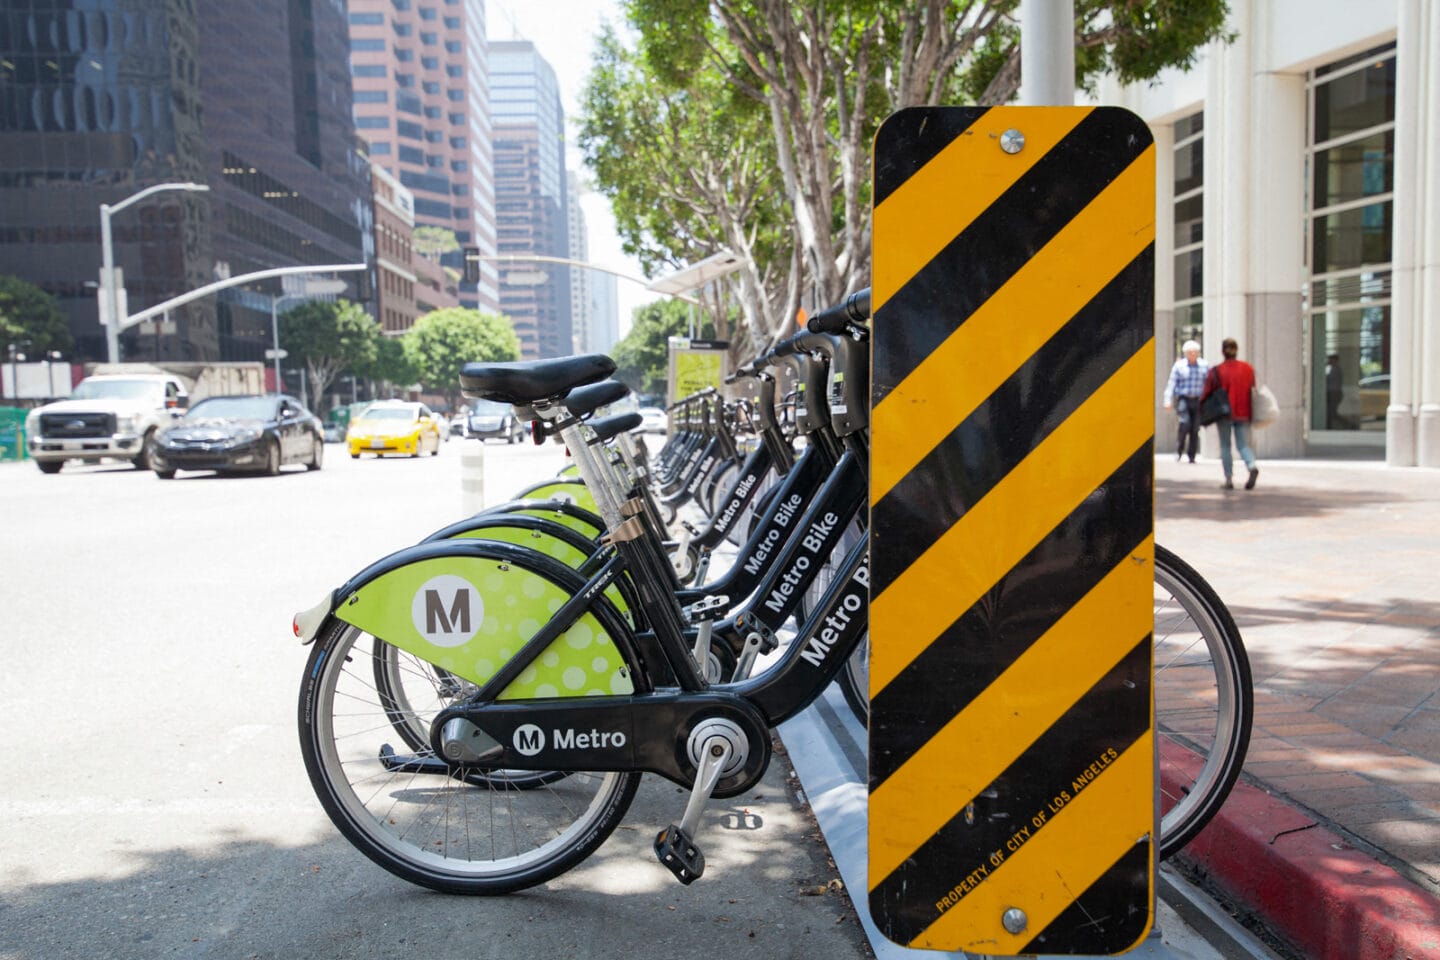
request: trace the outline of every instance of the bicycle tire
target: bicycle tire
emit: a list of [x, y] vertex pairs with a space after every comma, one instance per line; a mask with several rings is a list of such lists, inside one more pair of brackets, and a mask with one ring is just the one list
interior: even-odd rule
[[[1203, 577], [1171, 551], [1157, 544], [1155, 550], [1154, 698], [1161, 773], [1160, 857], [1166, 859], [1182, 848], [1206, 826], [1222, 806], [1240, 773], [1248, 746], [1253, 716], [1253, 682], [1241, 635], [1225, 605]], [[836, 678], [847, 704], [863, 726], [869, 722], [868, 632]]]
[[[1163, 860], [1181, 849], [1206, 826], [1222, 806], [1239, 775], [1247, 751], [1253, 718], [1253, 682], [1243, 640], [1228, 609], [1205, 579], [1171, 551], [1156, 544], [1156, 581], [1154, 683], [1156, 711], [1156, 733], [1159, 744], [1162, 813], [1160, 855]], [[1204, 761], [1198, 772], [1191, 774], [1192, 763], [1182, 762], [1176, 751], [1184, 751]]]
[[[388, 871], [412, 883], [448, 893], [497, 896], [548, 881], [583, 861], [610, 836], [633, 800], [641, 775], [636, 772], [569, 772], [562, 777], [547, 773], [508, 771], [451, 770], [449, 774], [424, 772], [384, 762], [395, 753], [388, 741], [396, 734], [421, 757], [430, 756], [418, 717], [394, 723], [401, 702], [377, 690], [375, 658], [385, 658], [393, 646], [332, 615], [322, 629], [307, 662], [298, 707], [301, 753], [318, 800], [341, 833], [364, 855]], [[590, 611], [613, 637], [626, 628], [603, 600]], [[644, 676], [622, 642], [615, 645], [630, 676], [643, 685]], [[572, 593], [578, 581], [531, 569]]]

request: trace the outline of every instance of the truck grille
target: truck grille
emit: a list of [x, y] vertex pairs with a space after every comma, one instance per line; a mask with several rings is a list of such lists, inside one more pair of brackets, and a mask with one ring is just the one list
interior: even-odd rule
[[113, 435], [116, 429], [116, 419], [114, 414], [95, 412], [96, 413], [42, 414], [40, 420], [40, 432], [42, 437], [54, 439], [107, 438]]

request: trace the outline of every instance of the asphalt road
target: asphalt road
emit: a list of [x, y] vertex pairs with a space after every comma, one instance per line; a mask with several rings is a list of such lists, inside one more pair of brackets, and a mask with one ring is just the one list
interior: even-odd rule
[[[334, 444], [319, 474], [292, 468], [277, 478], [185, 474], [166, 482], [123, 465], [71, 466], [45, 477], [29, 463], [0, 465], [0, 717], [12, 737], [11, 768], [0, 784], [0, 959], [104, 957], [347, 958], [626, 957], [865, 957], [871, 954], [808, 809], [799, 799], [783, 753], [755, 793], [710, 808], [703, 838], [709, 871], [690, 888], [678, 885], [649, 853], [654, 833], [682, 814], [685, 797], [674, 786], [649, 777], [623, 826], [589, 863], [524, 895], [487, 899], [448, 897], [413, 887], [370, 864], [337, 834], [314, 798], [300, 759], [295, 726], [296, 699], [306, 652], [290, 634], [290, 617], [367, 563], [461, 517], [461, 450], [475, 442], [456, 440], [434, 458], [352, 461]], [[491, 501], [562, 466], [560, 449], [486, 445], [485, 485]]]

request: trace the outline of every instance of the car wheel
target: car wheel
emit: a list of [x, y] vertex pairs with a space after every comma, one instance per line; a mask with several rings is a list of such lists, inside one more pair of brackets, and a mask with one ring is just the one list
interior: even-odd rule
[[35, 460], [36, 464], [40, 471], [45, 474], [54, 474], [59, 472], [64, 464], [64, 460]]
[[176, 474], [176, 470], [172, 468], [165, 468], [157, 467], [154, 471], [158, 478], [164, 480], [169, 480], [174, 478]]
[[152, 446], [154, 439], [154, 429], [146, 432], [141, 444], [140, 452], [131, 462], [137, 470], [152, 470]]
[[271, 440], [266, 447], [265, 474], [269, 476], [277, 476], [280, 472], [280, 453], [278, 441]]
[[321, 469], [323, 460], [323, 442], [321, 438], [317, 437], [312, 439], [312, 455], [310, 461], [307, 465], [307, 470], [312, 471], [316, 471]]

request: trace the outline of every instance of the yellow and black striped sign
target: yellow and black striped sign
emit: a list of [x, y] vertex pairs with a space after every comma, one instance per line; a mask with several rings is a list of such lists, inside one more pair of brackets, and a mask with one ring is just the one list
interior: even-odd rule
[[906, 946], [996, 954], [1115, 954], [1137, 945], [1151, 925], [1155, 806], [1152, 722], [1154, 148], [1149, 131], [1135, 115], [1116, 108], [912, 108], [889, 117], [876, 136], [874, 161], [871, 660], [869, 885], [871, 915], [890, 939]]

